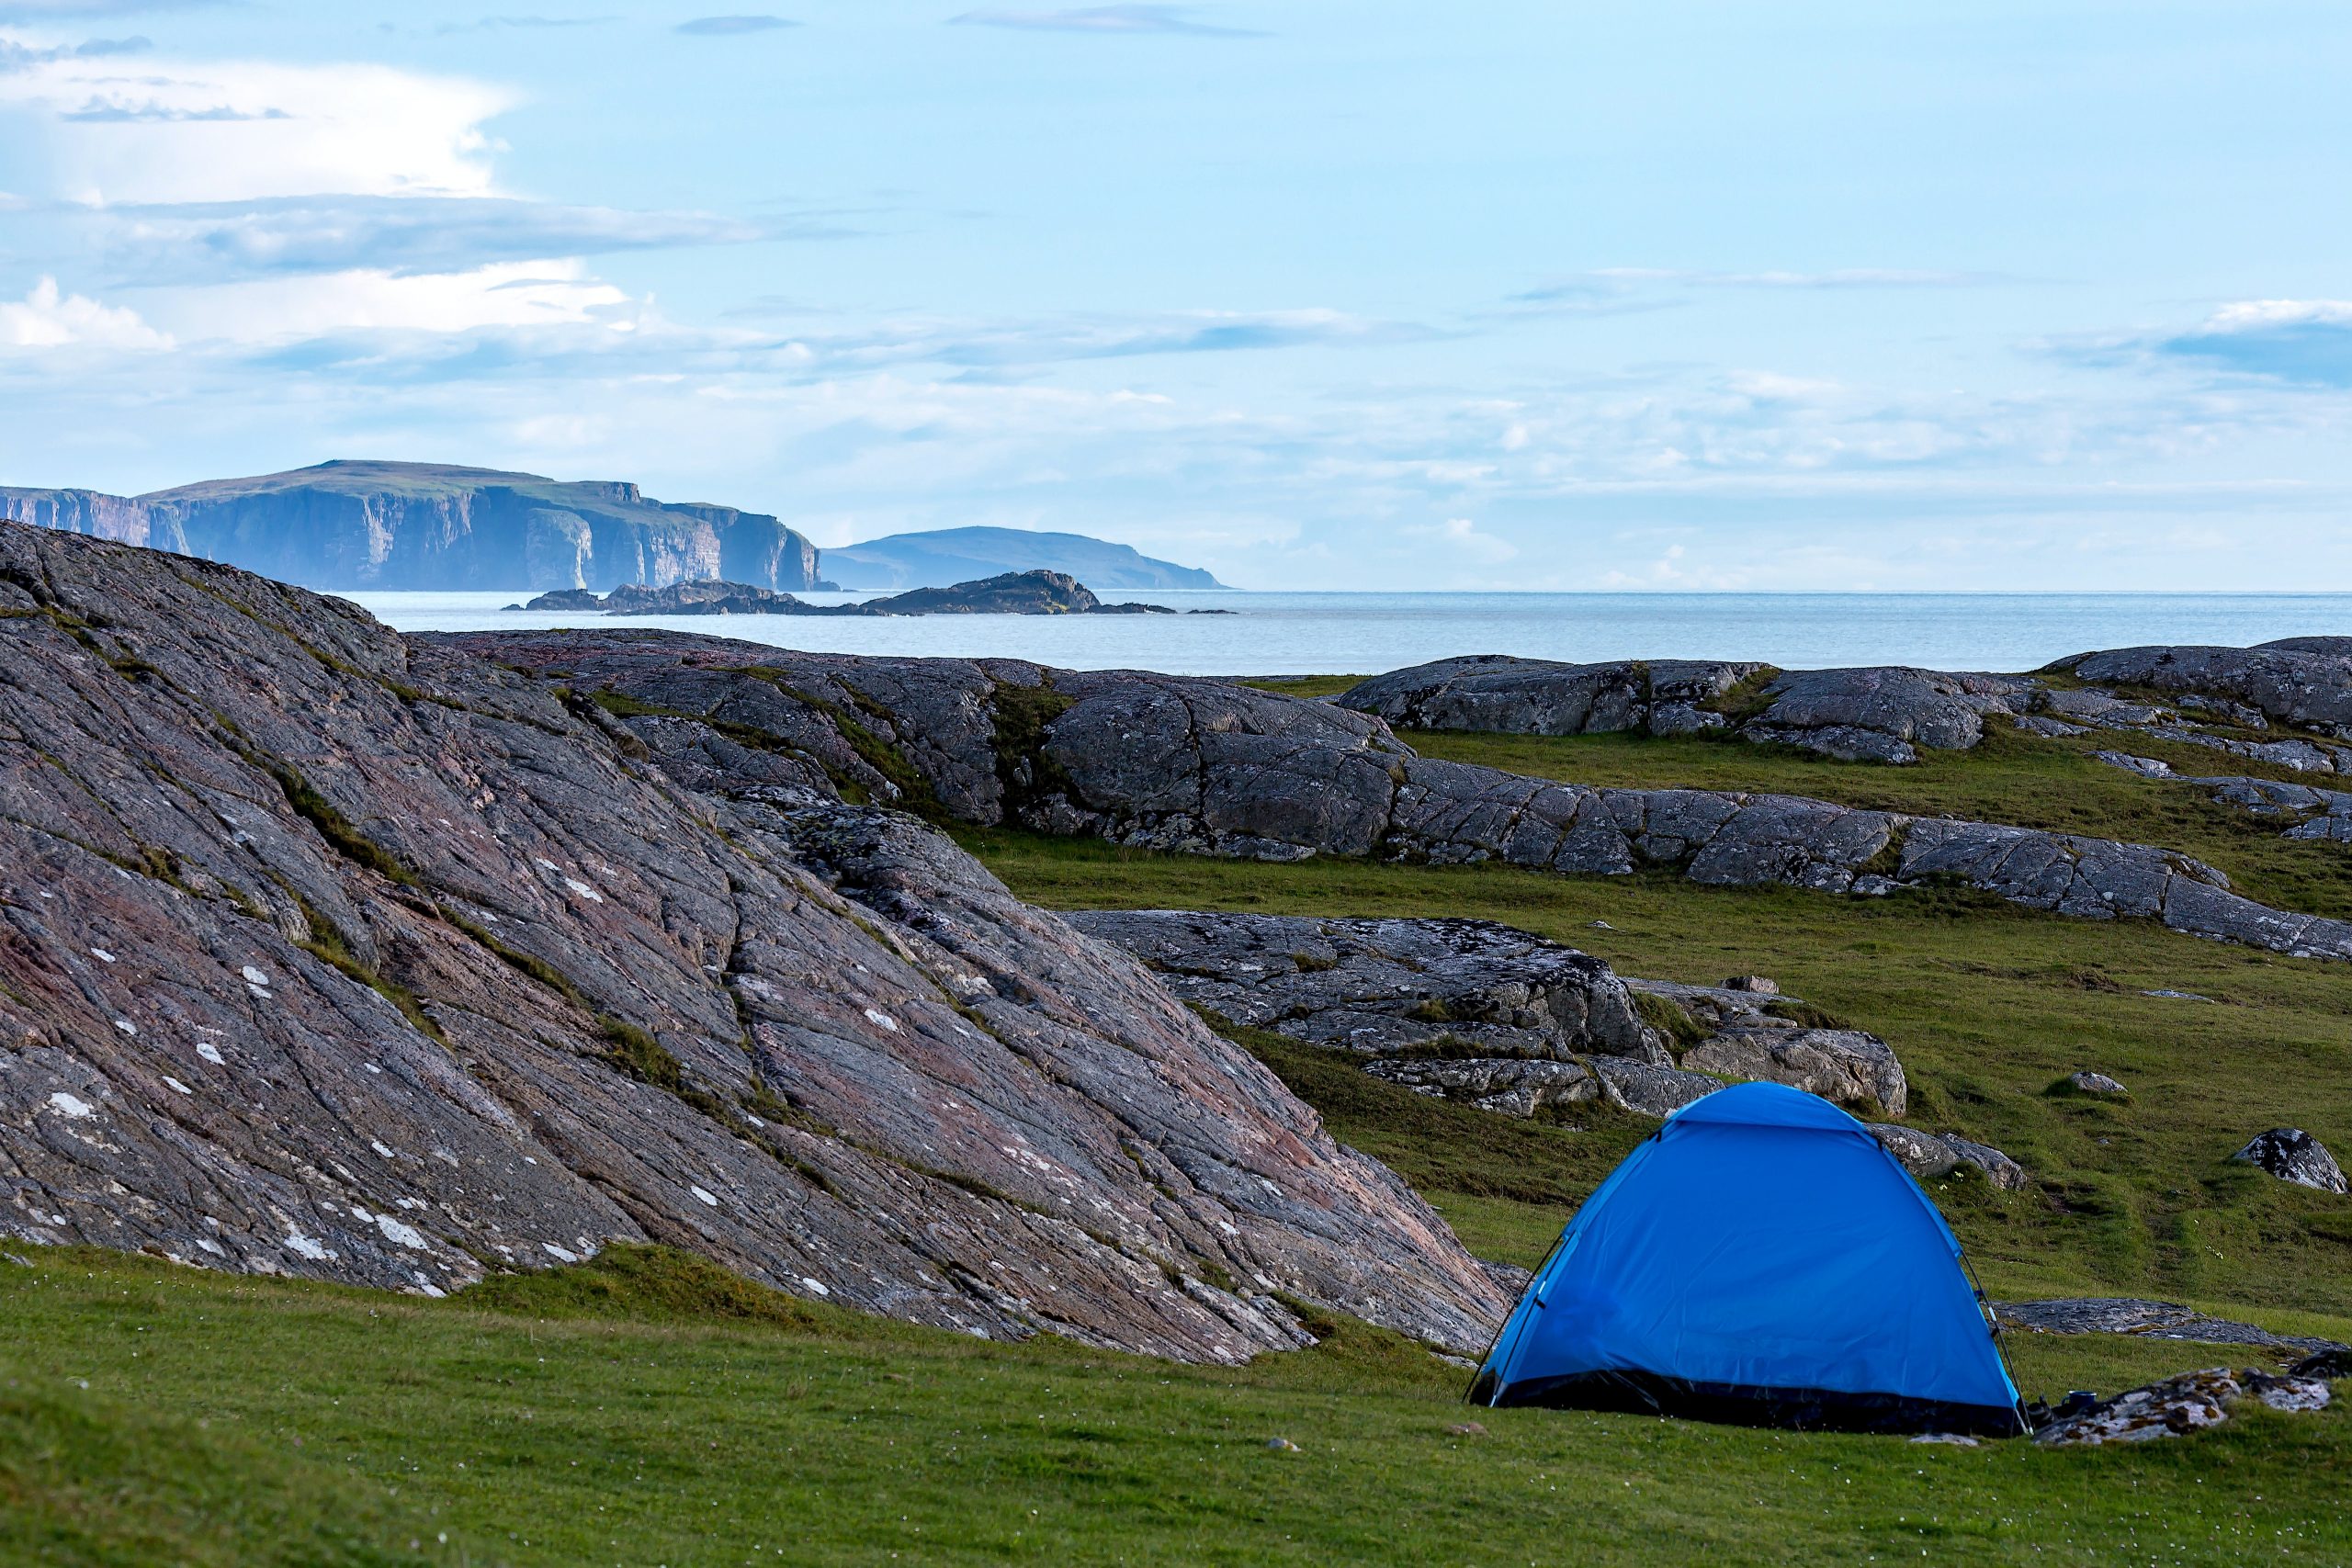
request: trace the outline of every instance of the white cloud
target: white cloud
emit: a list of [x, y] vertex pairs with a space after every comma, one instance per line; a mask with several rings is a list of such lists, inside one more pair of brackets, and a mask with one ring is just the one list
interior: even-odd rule
[[1446, 546], [1450, 552], [1481, 564], [1498, 564], [1518, 557], [1520, 548], [1510, 541], [1478, 529], [1472, 519], [1458, 516], [1433, 525], [1408, 525], [1400, 531], [1408, 536], [1432, 540]]
[[76, 55], [42, 61], [0, 78], [0, 107], [47, 116], [52, 197], [85, 203], [251, 200], [332, 192], [349, 195], [488, 195], [492, 187], [484, 123], [514, 104], [511, 93], [484, 84], [370, 65], [307, 65], [256, 62], [191, 62], [143, 58], [134, 78], [106, 59]]
[[135, 310], [124, 308], [110, 308], [85, 296], [62, 294], [54, 277], [44, 276], [21, 301], [0, 302], [0, 348], [47, 349], [78, 345], [129, 349], [161, 349], [172, 346], [172, 338], [149, 327]]
[[187, 337], [256, 345], [354, 333], [464, 333], [483, 329], [596, 326], [627, 332], [639, 324], [641, 304], [622, 290], [590, 275], [582, 261], [572, 260], [502, 263], [454, 273], [399, 274], [371, 269], [290, 276], [164, 292], [155, 312]]

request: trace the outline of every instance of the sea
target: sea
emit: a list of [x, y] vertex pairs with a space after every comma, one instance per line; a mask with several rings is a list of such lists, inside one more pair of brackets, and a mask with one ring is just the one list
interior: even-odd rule
[[[2295, 635], [2352, 635], [2352, 593], [1680, 593], [1156, 592], [1103, 594], [1183, 610], [1230, 610], [1228, 615], [1071, 616], [950, 615], [921, 617], [674, 616], [604, 617], [506, 610], [530, 591], [456, 592], [352, 592], [344, 595], [401, 631], [541, 628], [580, 625], [658, 626], [803, 650], [900, 656], [1011, 657], [1067, 669], [1132, 669], [1215, 676], [1374, 673], [1449, 656], [1494, 653], [1578, 662], [1676, 657], [1758, 660], [1791, 669], [1894, 663], [1958, 671], [2024, 671], [2084, 650], [2162, 643], [2245, 646]], [[810, 604], [852, 603], [871, 594], [804, 593]]]

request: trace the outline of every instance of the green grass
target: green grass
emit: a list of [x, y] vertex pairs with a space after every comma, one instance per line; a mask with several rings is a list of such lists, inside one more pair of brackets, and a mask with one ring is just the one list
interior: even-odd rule
[[[2222, 1306], [2341, 1313], [2352, 1299], [2352, 1201], [2278, 1182], [2226, 1158], [2258, 1131], [2299, 1124], [2338, 1149], [2352, 1146], [2352, 1105], [2335, 1087], [2352, 1078], [2352, 965], [2295, 960], [2188, 938], [2146, 922], [2075, 922], [1964, 891], [1931, 890], [1849, 900], [1784, 888], [1704, 888], [1667, 874], [1578, 879], [1499, 866], [1415, 867], [1325, 858], [1287, 865], [1172, 856], [1002, 831], [968, 831], [962, 838], [1020, 896], [1051, 908], [1192, 908], [1331, 915], [1455, 915], [1504, 920], [1596, 953], [1626, 974], [1702, 984], [1746, 973], [1775, 976], [1789, 994], [1890, 1040], [1911, 1079], [1911, 1123], [1990, 1142], [2023, 1162], [2038, 1185], [2012, 1195], [1961, 1177], [1932, 1186], [1992, 1289], [2007, 1294], [2161, 1293]], [[1464, 1167], [1490, 1164], [1555, 1199], [1528, 1211], [1514, 1254], [1523, 1263], [1622, 1153], [1625, 1133], [1584, 1117], [1589, 1131], [1522, 1149], [1521, 1132], [1463, 1109], [1447, 1131], [1426, 1120], [1449, 1107], [1371, 1083], [1344, 1058], [1297, 1048], [1272, 1065], [1347, 1137], [1395, 1165], [1443, 1208], [1454, 1193], [1486, 1199], [1498, 1190]], [[2116, 1103], [2047, 1093], [2055, 1079], [2086, 1066], [2114, 1074], [2132, 1093]], [[2215, 1001], [2173, 1001], [2140, 995], [2159, 987], [2196, 992]]]
[[[434, 1303], [313, 1284], [227, 1277], [97, 1252], [43, 1254], [34, 1268], [0, 1266], [0, 1304], [12, 1329], [0, 1359], [0, 1556], [28, 1563], [369, 1563], [1114, 1562], [1552, 1562], [1601, 1563], [1854, 1562], [2109, 1562], [2131, 1546], [2171, 1562], [2236, 1563], [2257, 1552], [2329, 1562], [2352, 1551], [2339, 1482], [2352, 1453], [2352, 1408], [2295, 1417], [2252, 1412], [2216, 1434], [2119, 1452], [2049, 1452], [2018, 1443], [1954, 1450], [1869, 1438], [1781, 1435], [1596, 1414], [1464, 1409], [1460, 1372], [1391, 1336], [1336, 1322], [1324, 1347], [1235, 1369], [1186, 1368], [1049, 1343], [1006, 1347], [780, 1302], [674, 1254], [624, 1248], [589, 1264]], [[2225, 1359], [2212, 1349], [2102, 1337], [2035, 1341], [2053, 1384], [2112, 1387]]]

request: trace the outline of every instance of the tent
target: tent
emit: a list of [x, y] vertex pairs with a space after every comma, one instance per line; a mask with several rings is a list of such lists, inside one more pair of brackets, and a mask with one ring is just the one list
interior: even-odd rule
[[1821, 1098], [1773, 1083], [1740, 1083], [1684, 1106], [1628, 1156], [1577, 1212], [1504, 1326], [1470, 1391], [1473, 1403], [1618, 1409], [1786, 1427], [2017, 1435], [2027, 1429], [2018, 1393], [1956, 1239], [1924, 1193], [1861, 1123]]

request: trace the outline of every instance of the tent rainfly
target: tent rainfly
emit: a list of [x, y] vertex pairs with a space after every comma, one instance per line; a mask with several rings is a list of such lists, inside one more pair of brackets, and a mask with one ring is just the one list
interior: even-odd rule
[[1474, 1404], [1614, 1409], [1793, 1428], [2020, 1435], [2028, 1429], [2018, 1393], [1956, 1239], [1926, 1195], [1861, 1123], [1821, 1098], [1777, 1084], [1747, 1082], [1686, 1105], [1630, 1155], [1577, 1212], [1501, 1331], [1470, 1391]]

